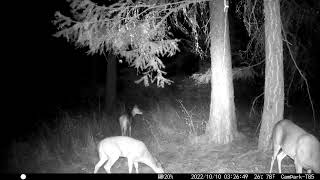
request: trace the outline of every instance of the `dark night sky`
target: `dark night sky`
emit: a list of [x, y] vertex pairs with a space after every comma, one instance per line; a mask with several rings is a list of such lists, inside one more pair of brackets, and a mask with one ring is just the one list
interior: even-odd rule
[[[32, 1], [31, 4], [21, 4], [19, 12], [10, 23], [14, 24], [10, 30], [11, 37], [5, 49], [5, 53], [9, 58], [13, 68], [8, 76], [9, 84], [9, 91], [14, 94], [10, 101], [13, 111], [11, 117], [13, 126], [18, 118], [22, 118], [27, 117], [34, 118], [38, 112], [49, 110], [58, 103], [66, 100], [78, 87], [81, 81], [86, 78], [90, 57], [84, 55], [83, 51], [75, 49], [73, 45], [68, 43], [62, 38], [58, 39], [52, 36], [55, 30], [51, 23], [54, 17], [54, 12], [68, 7], [64, 0], [53, 0], [49, 1]], [[313, 43], [319, 43], [319, 34]], [[319, 52], [314, 52], [319, 61], [320, 58]], [[319, 62], [313, 66], [319, 68]], [[313, 86], [316, 81], [312, 80]], [[319, 77], [319, 73], [314, 77]], [[318, 87], [316, 90], [320, 90]]]
[[67, 43], [65, 39], [58, 39], [52, 36], [55, 30], [51, 22], [54, 17], [54, 12], [61, 9], [62, 5], [65, 5], [64, 0], [57, 0], [53, 1], [33, 1], [27, 4], [20, 4], [16, 14], [11, 22], [13, 28], [9, 30], [11, 36], [5, 49], [5, 53], [10, 59], [9, 63], [12, 68], [6, 79], [9, 85], [8, 91], [11, 95], [9, 100], [10, 112], [8, 126], [16, 126], [18, 122], [22, 128], [30, 119], [35, 120], [43, 112], [47, 112], [54, 108], [56, 109], [56, 105], [66, 100], [78, 85], [80, 80], [85, 76], [87, 69], [87, 58], [81, 50], [76, 50], [72, 44]]

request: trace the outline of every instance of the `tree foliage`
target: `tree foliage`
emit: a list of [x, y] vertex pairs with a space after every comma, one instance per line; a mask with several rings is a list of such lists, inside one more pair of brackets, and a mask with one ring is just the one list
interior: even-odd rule
[[[165, 73], [163, 70], [165, 67], [160, 58], [164, 56], [173, 56], [179, 49], [177, 43], [179, 40], [173, 38], [173, 34], [170, 31], [170, 25], [175, 26], [188, 35], [186, 25], [193, 30], [191, 34], [194, 39], [196, 52], [200, 52], [200, 48], [197, 43], [199, 38], [197, 30], [200, 28], [195, 18], [198, 11], [196, 4], [202, 2], [198, 0], [190, 1], [139, 1], [133, 2], [130, 0], [124, 0], [108, 5], [99, 5], [89, 0], [66, 0], [70, 3], [71, 13], [71, 17], [66, 16], [57, 11], [53, 23], [57, 26], [58, 32], [54, 35], [57, 37], [64, 37], [69, 41], [73, 42], [79, 47], [89, 47], [88, 54], [111, 52], [124, 58], [128, 64], [136, 69], [142, 76], [136, 83], [143, 82], [145, 86], [156, 81], [158, 87], [164, 87], [164, 85], [172, 83], [172, 81], [164, 77]], [[182, 16], [184, 20], [184, 24], [180, 22]]]

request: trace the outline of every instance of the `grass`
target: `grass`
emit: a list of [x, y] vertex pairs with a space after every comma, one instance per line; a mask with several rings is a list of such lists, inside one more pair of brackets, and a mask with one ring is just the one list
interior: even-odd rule
[[[108, 115], [99, 111], [93, 111], [88, 113], [80, 112], [64, 112], [59, 115], [55, 119], [47, 120], [40, 124], [35, 132], [23, 140], [16, 140], [11, 143], [9, 155], [9, 172], [48, 173], [60, 173], [67, 172], [84, 173], [93, 172], [93, 168], [98, 159], [97, 148], [97, 144], [101, 139], [111, 136], [120, 135], [120, 128], [117, 120], [120, 112], [112, 113], [115, 115]], [[154, 106], [143, 105], [140, 107], [144, 110], [144, 114], [136, 117], [133, 127], [133, 137], [144, 141], [151, 152], [157, 157], [166, 150], [168, 144], [177, 144], [181, 145], [191, 140], [199, 134], [204, 132], [204, 121], [208, 118], [203, 115], [208, 113], [207, 109], [200, 104], [189, 109], [185, 106], [181, 100], [169, 101], [169, 98], [160, 98], [162, 101], [155, 101], [152, 99], [148, 102]], [[149, 107], [145, 111], [143, 107]], [[197, 109], [195, 107], [203, 107]]]
[[[247, 136], [234, 140], [231, 144], [219, 146], [202, 142], [198, 139], [205, 131], [205, 127], [209, 114], [209, 91], [205, 88], [195, 88], [191, 89], [183, 84], [176, 84], [177, 89], [159, 89], [151, 87], [137, 89], [129, 88], [125, 96], [119, 98], [128, 102], [138, 104], [143, 111], [143, 115], [136, 116], [132, 129], [132, 136], [144, 142], [150, 151], [162, 164], [166, 172], [176, 173], [205, 172], [224, 172], [235, 173], [239, 172], [254, 173], [269, 172], [271, 156], [256, 152], [258, 135], [256, 131], [260, 119], [260, 113], [258, 108], [254, 113], [250, 113], [250, 103], [243, 105], [240, 100], [235, 98], [238, 130]], [[58, 115], [56, 119], [45, 120], [40, 124], [35, 132], [22, 140], [16, 140], [11, 143], [9, 155], [9, 172], [20, 173], [92, 173], [95, 165], [98, 161], [97, 144], [100, 140], [106, 137], [120, 135], [120, 128], [118, 122], [118, 118], [123, 109], [118, 107], [118, 112], [114, 112], [113, 115], [106, 114], [101, 110], [86, 112], [69, 112], [65, 111]], [[294, 165], [289, 161], [283, 160], [283, 172], [294, 172]], [[122, 172], [128, 172], [126, 160], [120, 160], [114, 165], [115, 169], [123, 168]], [[139, 169], [144, 167], [139, 165]], [[139, 171], [146, 172], [144, 169]]]
[[[66, 112], [63, 117], [57, 118], [50, 128], [45, 122], [40, 125], [38, 131], [32, 135], [24, 142], [14, 141], [11, 146], [10, 163], [10, 169], [14, 172], [56, 172], [65, 167], [76, 164], [92, 164], [97, 160], [96, 153], [96, 142], [101, 133], [104, 132], [107, 134], [112, 132], [111, 123], [107, 124], [101, 120], [106, 118], [100, 118], [95, 117], [95, 112], [86, 116], [72, 115]], [[106, 117], [107, 119], [112, 117]]]

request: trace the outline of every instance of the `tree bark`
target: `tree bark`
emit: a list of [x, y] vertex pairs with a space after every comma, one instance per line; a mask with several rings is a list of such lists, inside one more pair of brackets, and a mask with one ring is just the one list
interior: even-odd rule
[[284, 104], [284, 90], [283, 67], [283, 48], [281, 31], [281, 27], [280, 6], [279, 0], [264, 0], [265, 26], [265, 52], [266, 56], [265, 75], [264, 102], [263, 113], [262, 118], [262, 122], [260, 130], [258, 148], [259, 150], [266, 151], [270, 149], [269, 142], [271, 140], [272, 132], [273, 127], [275, 123], [283, 118]]
[[106, 112], [110, 114], [111, 113], [113, 112], [115, 106], [117, 94], [117, 63], [116, 56], [112, 54], [110, 54], [108, 55], [107, 64], [106, 80], [106, 84], [105, 91], [106, 89], [105, 96], [105, 108]]
[[230, 47], [229, 33], [228, 18], [227, 19], [228, 14], [224, 10], [224, 0], [217, 0], [215, 1], [210, 1], [210, 31], [211, 45], [210, 49], [211, 59], [211, 96], [210, 111], [209, 120], [206, 129], [206, 133], [211, 141], [220, 144], [225, 144], [231, 142], [236, 134], [237, 130], [235, 120], [235, 113], [234, 94], [232, 76], [232, 69]]

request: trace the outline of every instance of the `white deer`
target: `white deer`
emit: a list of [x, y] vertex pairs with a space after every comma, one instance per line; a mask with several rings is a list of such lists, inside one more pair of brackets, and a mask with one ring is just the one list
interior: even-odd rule
[[139, 173], [138, 168], [138, 163], [141, 162], [147, 165], [153, 169], [157, 173], [165, 173], [161, 165], [151, 154], [148, 150], [146, 146], [143, 142], [133, 138], [126, 136], [117, 136], [113, 137], [109, 137], [104, 139], [99, 143], [98, 147], [98, 151], [100, 160], [95, 166], [94, 173], [97, 173], [100, 167], [107, 161], [104, 167], [107, 173], [111, 173], [110, 169], [117, 160], [121, 157], [126, 157], [128, 160], [128, 165], [129, 173], [133, 172], [132, 171], [132, 167], [134, 164], [137, 173]]

